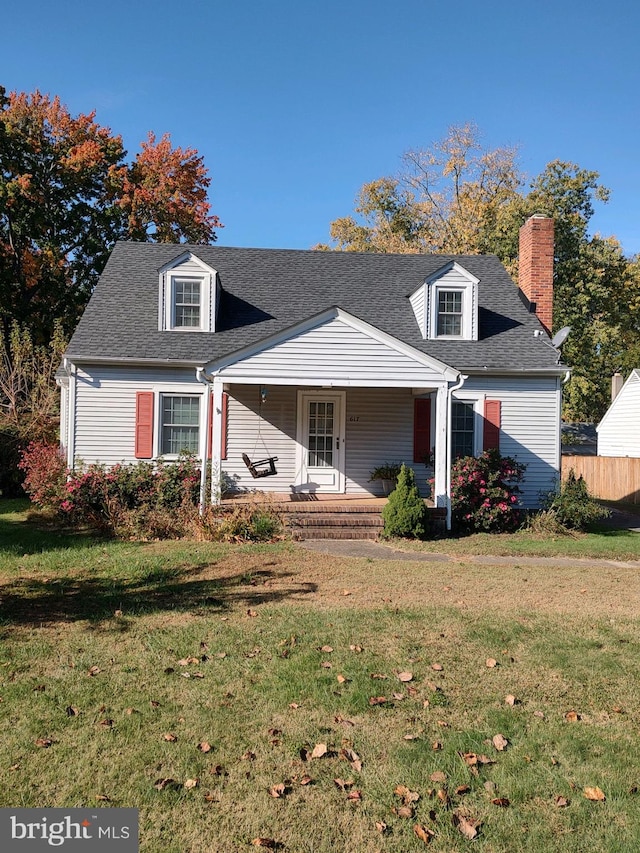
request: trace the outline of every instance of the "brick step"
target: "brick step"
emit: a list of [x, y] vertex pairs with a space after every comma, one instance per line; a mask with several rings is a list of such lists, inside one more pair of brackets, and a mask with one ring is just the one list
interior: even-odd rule
[[350, 515], [355, 514], [380, 515], [382, 507], [356, 504], [352, 505], [338, 504], [332, 505], [324, 502], [310, 503], [302, 505], [299, 503], [286, 503], [276, 505], [274, 508], [278, 513], [289, 515], [302, 515], [329, 514]]
[[333, 526], [337, 527], [346, 526], [366, 527], [367, 526], [378, 528], [382, 527], [384, 522], [380, 515], [360, 514], [341, 515], [341, 514], [329, 513], [325, 514], [300, 515], [292, 516], [288, 519], [288, 524], [292, 526], [306, 527], [321, 526]]
[[294, 538], [299, 539], [345, 539], [368, 540], [374, 540], [378, 538], [379, 528], [357, 528], [342, 526], [336, 527], [294, 528], [293, 533]]

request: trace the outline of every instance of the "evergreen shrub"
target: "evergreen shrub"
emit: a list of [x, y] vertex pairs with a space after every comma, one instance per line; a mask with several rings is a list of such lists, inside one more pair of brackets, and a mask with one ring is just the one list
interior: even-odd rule
[[416, 484], [414, 470], [402, 464], [396, 487], [390, 494], [387, 502], [382, 511], [382, 515], [384, 523], [383, 537], [418, 538], [425, 538], [427, 527], [427, 510], [423, 499], [420, 495]]

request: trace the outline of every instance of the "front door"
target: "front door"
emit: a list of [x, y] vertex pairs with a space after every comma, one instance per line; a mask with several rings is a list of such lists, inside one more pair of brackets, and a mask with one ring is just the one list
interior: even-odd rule
[[301, 456], [299, 468], [300, 476], [296, 491], [315, 493], [343, 493], [345, 486], [344, 466], [345, 402], [345, 392], [300, 392], [299, 423], [299, 443]]

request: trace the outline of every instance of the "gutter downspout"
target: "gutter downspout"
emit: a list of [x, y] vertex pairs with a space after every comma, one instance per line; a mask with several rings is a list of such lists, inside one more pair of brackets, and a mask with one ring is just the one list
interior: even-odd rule
[[447, 449], [446, 484], [446, 506], [447, 510], [446, 525], [447, 530], [451, 529], [452, 512], [451, 503], [451, 471], [452, 459], [451, 436], [452, 398], [454, 392], [460, 389], [468, 378], [468, 375], [460, 374], [459, 381], [448, 389], [447, 404], [447, 430], [446, 445]]
[[197, 381], [205, 385], [207, 389], [204, 399], [205, 400], [204, 427], [203, 441], [201, 443], [202, 451], [200, 484], [199, 501], [199, 512], [201, 516], [204, 512], [206, 488], [207, 468], [207, 443], [209, 432], [209, 408], [210, 382], [207, 378], [203, 367], [196, 367], [196, 377]]

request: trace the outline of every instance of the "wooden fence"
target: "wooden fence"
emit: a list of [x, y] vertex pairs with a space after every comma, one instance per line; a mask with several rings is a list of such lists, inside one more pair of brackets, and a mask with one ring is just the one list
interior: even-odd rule
[[640, 504], [640, 458], [619, 457], [581, 456], [562, 455], [562, 479], [565, 479], [572, 468], [577, 476], [582, 475], [590, 491], [595, 497], [605, 500], [625, 501], [631, 503]]

